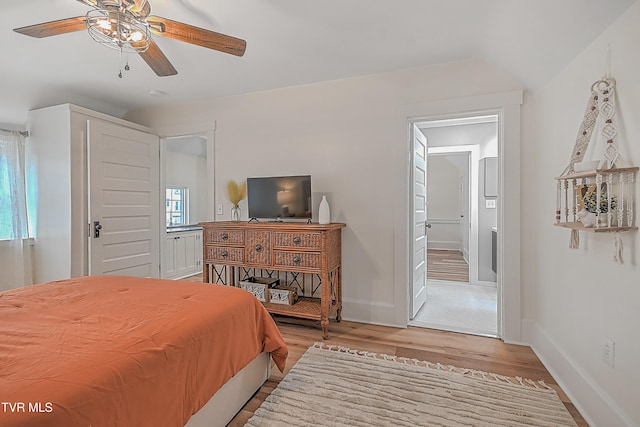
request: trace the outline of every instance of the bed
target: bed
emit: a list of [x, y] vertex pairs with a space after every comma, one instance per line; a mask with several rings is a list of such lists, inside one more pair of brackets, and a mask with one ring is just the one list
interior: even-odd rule
[[[24, 426], [144, 426], [223, 425], [236, 413], [267, 378], [271, 359], [282, 372], [286, 361], [287, 347], [270, 315], [256, 298], [241, 289], [219, 285], [127, 277], [93, 276], [65, 280], [0, 292], [0, 423], [3, 427]], [[205, 408], [190, 421], [188, 420], [206, 404]]]

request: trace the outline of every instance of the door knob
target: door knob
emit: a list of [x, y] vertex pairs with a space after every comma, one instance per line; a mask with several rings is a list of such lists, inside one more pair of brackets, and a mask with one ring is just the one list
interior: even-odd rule
[[102, 228], [102, 226], [99, 221], [94, 221], [94, 238], [99, 238], [100, 236], [100, 231]]

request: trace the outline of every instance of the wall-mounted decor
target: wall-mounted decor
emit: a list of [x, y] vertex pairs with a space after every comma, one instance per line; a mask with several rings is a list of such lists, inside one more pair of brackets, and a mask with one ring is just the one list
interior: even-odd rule
[[[570, 247], [575, 249], [579, 247], [579, 231], [598, 232], [614, 232], [614, 261], [622, 263], [622, 241], [618, 232], [637, 230], [635, 223], [635, 180], [639, 168], [626, 163], [620, 155], [616, 142], [618, 131], [615, 115], [615, 80], [608, 76], [592, 84], [590, 97], [575, 143], [570, 163], [560, 176], [556, 178], [556, 226], [572, 229]], [[594, 130], [599, 125], [599, 133], [604, 143], [602, 158], [589, 161], [583, 160]]]

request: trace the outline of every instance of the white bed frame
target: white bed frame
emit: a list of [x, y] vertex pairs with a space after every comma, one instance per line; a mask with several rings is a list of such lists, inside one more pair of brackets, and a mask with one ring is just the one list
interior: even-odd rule
[[263, 352], [222, 386], [202, 408], [190, 418], [185, 427], [223, 427], [227, 425], [259, 389], [262, 385], [270, 376], [271, 364], [270, 353]]

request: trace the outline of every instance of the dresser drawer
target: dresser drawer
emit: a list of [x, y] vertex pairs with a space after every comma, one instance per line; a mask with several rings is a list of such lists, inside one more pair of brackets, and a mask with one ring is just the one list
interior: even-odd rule
[[275, 250], [273, 251], [274, 257], [274, 267], [299, 267], [315, 269], [319, 269], [321, 264], [321, 254], [314, 252], [296, 252]]
[[274, 232], [274, 247], [297, 248], [320, 250], [321, 242], [321, 233], [305, 232]]
[[243, 245], [245, 241], [244, 234], [243, 230], [210, 229], [209, 229], [205, 229], [205, 243], [212, 243], [234, 245]]
[[235, 263], [244, 263], [244, 248], [205, 245], [205, 249], [204, 258], [205, 262], [219, 262], [228, 264]]
[[260, 231], [252, 230], [246, 232], [246, 237], [245, 258], [247, 263], [254, 265], [270, 266], [271, 258], [271, 252], [270, 247], [271, 235], [271, 231]]

